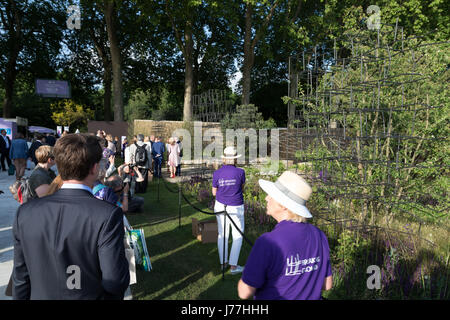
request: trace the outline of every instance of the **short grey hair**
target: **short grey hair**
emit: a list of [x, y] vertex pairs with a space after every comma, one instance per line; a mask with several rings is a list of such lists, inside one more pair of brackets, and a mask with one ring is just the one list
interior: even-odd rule
[[118, 188], [123, 186], [123, 179], [118, 175], [114, 175], [110, 177], [105, 181], [105, 185], [110, 188], [114, 190]]
[[144, 141], [144, 135], [142, 134], [138, 134], [137, 136], [137, 140], [140, 141]]

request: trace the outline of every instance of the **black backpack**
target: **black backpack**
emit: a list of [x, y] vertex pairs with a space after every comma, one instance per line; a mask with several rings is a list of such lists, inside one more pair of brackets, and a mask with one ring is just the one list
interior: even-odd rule
[[140, 146], [136, 144], [135, 161], [136, 165], [141, 166], [145, 166], [147, 163], [147, 155], [146, 144], [144, 144], [141, 146]]

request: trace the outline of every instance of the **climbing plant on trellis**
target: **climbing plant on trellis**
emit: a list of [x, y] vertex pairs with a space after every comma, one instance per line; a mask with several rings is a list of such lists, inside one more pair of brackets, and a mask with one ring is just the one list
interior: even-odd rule
[[[380, 218], [389, 224], [393, 217], [418, 222], [419, 228], [424, 223], [448, 218], [448, 204], [450, 156], [449, 143], [449, 109], [448, 89], [450, 60], [449, 55], [449, 43], [430, 43], [417, 36], [405, 37], [399, 26], [382, 25], [379, 30], [361, 30], [357, 33], [348, 33], [333, 42], [333, 49], [331, 54], [324, 50], [325, 46], [315, 47], [312, 51], [303, 53], [301, 59], [289, 62], [299, 71], [295, 76], [290, 75], [289, 79], [299, 79], [298, 90], [285, 100], [295, 107], [295, 112], [290, 112], [291, 122], [296, 126], [287, 143], [296, 147], [290, 149], [298, 164], [299, 172], [316, 186], [316, 206], [319, 217], [334, 223], [344, 223], [353, 217], [352, 223], [366, 229], [379, 226]], [[350, 211], [359, 213], [356, 221]]]

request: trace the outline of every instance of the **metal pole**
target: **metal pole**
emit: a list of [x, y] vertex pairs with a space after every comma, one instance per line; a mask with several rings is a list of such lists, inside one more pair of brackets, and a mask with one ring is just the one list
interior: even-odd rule
[[223, 245], [222, 266], [222, 280], [226, 280], [224, 279], [225, 269], [225, 246], [226, 240], [225, 242], [226, 236], [226, 205], [224, 205], [224, 210], [225, 212], [223, 213], [224, 217], [224, 224], [223, 241]]
[[158, 175], [158, 180], [157, 195], [157, 200], [159, 203], [160, 199], [160, 181], [161, 177], [159, 176]]
[[181, 228], [181, 185], [179, 182], [179, 193], [178, 191], [179, 197], [179, 204], [178, 202], [179, 208], [179, 228]]

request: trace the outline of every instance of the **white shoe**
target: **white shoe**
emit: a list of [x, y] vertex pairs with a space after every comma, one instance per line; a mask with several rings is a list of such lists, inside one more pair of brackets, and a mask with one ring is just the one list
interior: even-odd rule
[[243, 272], [244, 268], [244, 267], [237, 265], [235, 269], [230, 269], [230, 273], [233, 275], [238, 274]]

